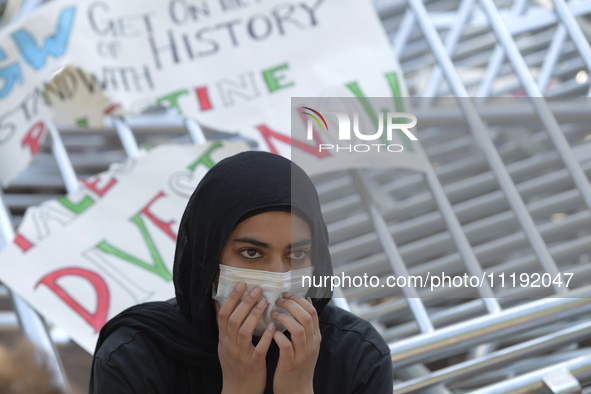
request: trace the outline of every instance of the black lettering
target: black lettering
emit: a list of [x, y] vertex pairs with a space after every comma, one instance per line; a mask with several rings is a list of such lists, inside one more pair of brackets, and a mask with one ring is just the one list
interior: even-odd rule
[[127, 37], [136, 37], [140, 35], [140, 31], [137, 26], [137, 20], [144, 17], [136, 14], [135, 16], [130, 16], [122, 17], [117, 20], [118, 32], [120, 36]]
[[[252, 16], [248, 23], [248, 31], [251, 37], [256, 40], [261, 40], [267, 38], [271, 34], [272, 30], [272, 23], [265, 15], [259, 14]], [[263, 21], [263, 34], [255, 34], [255, 25], [257, 20]]]
[[78, 78], [83, 85], [85, 86], [89, 93], [94, 93], [96, 88], [97, 91], [103, 90], [105, 86], [103, 84], [99, 84], [95, 75], [93, 74], [88, 74], [77, 68], [76, 70], [78, 74]]
[[72, 98], [77, 90], [78, 82], [76, 75], [71, 68], [66, 68], [59, 73], [48, 83], [44, 83], [44, 90], [42, 94], [45, 103], [50, 106], [52, 102], [49, 95], [56, 97], [61, 101]]
[[[103, 76], [103, 80], [100, 84], [104, 90], [119, 90], [120, 88], [126, 91], [133, 89], [137, 91], [141, 91], [145, 89], [154, 89], [154, 84], [150, 69], [146, 64], [142, 67], [137, 69], [132, 67], [122, 67], [118, 68], [108, 67], [104, 67], [102, 71]], [[94, 84], [99, 85], [93, 75], [92, 80]]]
[[203, 42], [210, 45], [211, 49], [208, 51], [201, 51], [196, 54], [201, 57], [211, 55], [219, 51], [219, 46], [217, 42], [212, 39], [203, 36], [205, 33], [210, 32], [210, 28], [203, 28], [196, 32], [196, 37], [199, 42]]
[[176, 24], [183, 24], [187, 19], [188, 15], [186, 2], [182, 0], [172, 0], [169, 4], [169, 14], [172, 21]]
[[167, 32], [168, 40], [168, 44], [157, 46], [153, 34], [150, 34], [149, 39], [150, 45], [156, 66], [158, 69], [162, 68], [162, 62], [161, 64], [160, 54], [164, 52], [170, 51], [172, 54], [172, 59], [173, 63], [179, 63], [179, 58], [176, 45], [172, 29]]
[[325, 0], [319, 0], [310, 8], [307, 4], [303, 3], [300, 3], [300, 5], [304, 10], [308, 12], [310, 19], [310, 26], [314, 26], [317, 24], [317, 20], [315, 12], [316, 12], [318, 8], [324, 1]]
[[13, 123], [4, 121], [8, 118], [16, 112], [17, 112], [18, 108], [6, 112], [0, 115], [0, 146], [10, 141], [14, 135], [17, 129], [16, 125]]
[[225, 107], [233, 105], [235, 101], [234, 98], [237, 97], [247, 101], [260, 96], [260, 93], [256, 85], [253, 73], [249, 72], [239, 76], [239, 80], [237, 81], [227, 79], [217, 82], [217, 87]]
[[146, 27], [146, 32], [148, 33], [152, 33], [153, 31], [151, 22], [149, 14], [145, 14], [143, 19]]
[[169, 14], [172, 21], [176, 24], [180, 25], [186, 23], [190, 17], [194, 22], [199, 21], [201, 15], [202, 16], [208, 17], [210, 14], [209, 6], [206, 2], [202, 2], [200, 6], [192, 4], [187, 4], [185, 0], [172, 0], [169, 4]]
[[90, 5], [88, 9], [88, 17], [91, 27], [96, 34], [102, 36], [107, 35], [114, 30], [113, 21], [109, 22], [105, 27], [101, 28], [97, 22], [95, 14], [95, 10], [99, 8], [108, 11], [109, 9], [108, 5], [103, 2], [95, 2]]
[[306, 27], [297, 20], [291, 17], [295, 10], [294, 6], [290, 4], [283, 4], [278, 6], [273, 9], [272, 14], [276, 21], [278, 28], [279, 33], [283, 35], [285, 34], [284, 25], [285, 22], [289, 22], [297, 26], [298, 28], [303, 29]]
[[185, 48], [189, 57], [189, 59], [193, 59], [194, 57], [194, 56], [191, 45], [190, 45], [188, 37], [186, 34], [183, 34], [182, 37]]
[[131, 71], [129, 70], [133, 71], [133, 69], [129, 67], [123, 67], [116, 70], [119, 72], [121, 83], [122, 81], [123, 88], [125, 91], [129, 91], [129, 85], [127, 79], [127, 73]]
[[226, 11], [232, 9], [244, 7], [247, 5], [241, 0], [220, 0], [220, 4], [223, 10]]
[[118, 90], [118, 82], [116, 77], [115, 72], [112, 67], [103, 67], [102, 72], [103, 76], [102, 81], [102, 85], [105, 90], [111, 89], [112, 90]]
[[200, 15], [207, 17], [209, 17], [210, 13], [209, 7], [207, 3], [203, 1], [200, 7], [196, 5], [193, 4], [189, 5], [189, 11], [194, 22], [199, 21]]
[[42, 96], [42, 91], [39, 87], [35, 87], [35, 89], [29, 94], [25, 98], [21, 103], [20, 106], [23, 112], [26, 121], [30, 121], [33, 117], [37, 115], [38, 113], [39, 102]]
[[221, 28], [226, 27], [231, 40], [233, 46], [238, 46], [238, 42], [236, 39], [234, 31], [234, 27], [235, 25], [240, 23], [240, 20], [235, 20], [219, 24], [215, 26], [216, 30]]
[[154, 88], [154, 84], [151, 75], [150, 71], [147, 65], [144, 65], [143, 70], [143, 72], [138, 72], [137, 70], [133, 70], [133, 77], [136, 89], [140, 92], [142, 90], [142, 86], [141, 81], [144, 80], [148, 83], [147, 84], [148, 88], [152, 89]]
[[53, 96], [61, 101], [65, 101], [66, 95], [62, 90], [61, 91], [57, 85], [58, 84], [45, 83], [45, 88], [44, 89], [43, 96], [44, 100], [47, 105], [51, 105], [52, 103], [50, 96]]

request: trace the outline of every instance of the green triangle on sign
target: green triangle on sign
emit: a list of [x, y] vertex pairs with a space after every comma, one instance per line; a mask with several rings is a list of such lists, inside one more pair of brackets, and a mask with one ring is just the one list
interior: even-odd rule
[[76, 120], [77, 125], [80, 127], [87, 127], [87, 118], [80, 118]]

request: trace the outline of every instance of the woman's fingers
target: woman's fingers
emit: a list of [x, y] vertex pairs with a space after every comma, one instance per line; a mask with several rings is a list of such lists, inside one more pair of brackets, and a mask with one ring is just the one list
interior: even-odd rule
[[[237, 339], [239, 331], [244, 322], [251, 310], [262, 294], [262, 289], [257, 287], [250, 292], [235, 308], [231, 314], [228, 320], [228, 336], [232, 337]], [[252, 335], [252, 331], [250, 334]]]
[[288, 293], [284, 293], [282, 298], [278, 299], [277, 304], [278, 305], [289, 312], [295, 319], [307, 329], [309, 328], [315, 332], [319, 332], [319, 325], [317, 311], [311, 302], [299, 296]]
[[[297, 321], [291, 316], [285, 313], [275, 312], [272, 314], [272, 318], [278, 321], [283, 324], [290, 333], [291, 337], [290, 346], [292, 346], [295, 356], [305, 357], [306, 351], [312, 344], [307, 340], [307, 336], [306, 329]], [[309, 335], [312, 336], [311, 332]]]
[[270, 345], [272, 341], [274, 333], [276, 328], [274, 323], [269, 323], [266, 328], [263, 334], [255, 348], [253, 353], [253, 357], [257, 360], [264, 360], [268, 351]]
[[280, 356], [285, 358], [288, 360], [292, 360], [295, 358], [295, 354], [292, 343], [283, 333], [279, 331], [275, 331], [273, 337], [279, 348], [281, 353]]
[[272, 317], [284, 325], [291, 334], [291, 342], [284, 334], [279, 335], [275, 334], [275, 327], [271, 323], [271, 328], [265, 331], [256, 347], [252, 347], [252, 334], [261, 317], [269, 305], [265, 298], [258, 300], [262, 295], [262, 289], [258, 288], [253, 289], [248, 295], [244, 296], [246, 286], [242, 281], [233, 290], [221, 307], [216, 301], [215, 306], [218, 318], [218, 325], [221, 337], [225, 337], [239, 349], [245, 350], [245, 346], [253, 350], [253, 356], [258, 357], [266, 354], [272, 338], [279, 338], [278, 345], [283, 348], [290, 347], [290, 352], [295, 355], [305, 356], [308, 352], [316, 348], [321, 339], [317, 312], [311, 302], [299, 296], [287, 293], [283, 293], [283, 298], [277, 299], [277, 305], [286, 310], [290, 314], [274, 312]]
[[224, 303], [221, 307], [216, 303], [217, 307], [216, 307], [218, 327], [219, 332], [221, 337], [227, 336], [228, 332], [228, 321], [232, 313], [240, 301], [240, 299], [246, 288], [245, 282], [239, 282], [234, 288]]
[[252, 333], [259, 319], [267, 305], [266, 299], [261, 299], [257, 305], [258, 298], [262, 295], [262, 290], [259, 288], [249, 293], [245, 293], [247, 286], [243, 283], [236, 286], [229, 295], [221, 307], [216, 302], [216, 311], [218, 311], [218, 323], [220, 334], [218, 345], [218, 355], [222, 369], [224, 392], [256, 392], [260, 393], [264, 390], [266, 379], [266, 368], [265, 359], [266, 353], [272, 340], [272, 332], [266, 333], [261, 339], [261, 343], [257, 344], [259, 351], [252, 343]]
[[252, 338], [253, 332], [266, 309], [268, 304], [267, 300], [265, 298], [261, 298], [252, 309], [242, 324], [238, 331], [238, 346], [248, 345], [249, 347], [252, 342]]

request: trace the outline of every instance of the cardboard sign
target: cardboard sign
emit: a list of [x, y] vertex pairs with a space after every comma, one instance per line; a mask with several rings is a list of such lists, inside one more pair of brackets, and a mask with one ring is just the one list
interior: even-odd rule
[[[0, 180], [5, 186], [30, 162], [47, 130], [47, 122], [76, 124], [82, 127], [101, 126], [104, 116], [141, 112], [156, 105], [165, 106], [182, 116], [195, 118], [202, 124], [222, 131], [239, 132], [257, 142], [260, 148], [290, 157], [292, 147], [307, 152], [303, 145], [310, 145], [310, 141], [292, 141], [290, 130], [290, 99], [297, 96], [312, 97], [336, 93], [361, 99], [365, 96], [399, 97], [403, 94], [400, 68], [369, 0], [240, 1], [236, 0], [105, 0], [89, 1], [55, 0], [41, 6], [24, 19], [3, 29], [0, 36]], [[332, 166], [314, 166], [307, 170], [313, 171]], [[348, 164], [355, 168], [356, 160]], [[397, 159], [390, 164], [397, 167]]]
[[128, 307], [143, 302], [174, 298], [174, 287], [172, 283], [172, 269], [177, 230], [187, 201], [204, 174], [221, 159], [249, 149], [245, 144], [213, 142], [204, 146], [184, 145], [158, 147], [134, 160], [112, 165], [108, 171], [86, 180], [78, 192], [28, 209], [13, 243], [5, 248], [0, 255], [0, 280], [21, 296], [42, 314], [61, 327], [86, 350], [92, 354], [100, 329], [106, 321]]

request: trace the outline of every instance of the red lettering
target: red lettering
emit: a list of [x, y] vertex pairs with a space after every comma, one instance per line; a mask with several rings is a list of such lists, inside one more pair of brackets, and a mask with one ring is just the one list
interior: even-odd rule
[[14, 243], [24, 252], [26, 252], [34, 246], [34, 244], [32, 243], [27, 239], [23, 236], [21, 234], [17, 233], [14, 239]]
[[172, 239], [175, 241], [177, 240], [177, 235], [173, 232], [171, 228], [172, 224], [174, 224], [175, 220], [171, 220], [168, 222], [164, 222], [158, 218], [154, 216], [154, 214], [149, 210], [152, 205], [160, 198], [165, 196], [165, 193], [161, 191], [140, 211], [149, 218], [153, 222]]
[[106, 186], [104, 186], [101, 190], [98, 186], [99, 181], [100, 183], [100, 178], [97, 177], [94, 181], [90, 182], [86, 180], [82, 179], [81, 182], [83, 184], [89, 189], [96, 193], [99, 197], [102, 197], [107, 192], [117, 183], [117, 179], [113, 178], [110, 179]]
[[121, 104], [117, 103], [111, 105], [104, 110], [104, 114], [109, 114], [116, 110], [116, 109], [121, 107]]
[[213, 108], [208, 95], [207, 88], [208, 87], [199, 87], [195, 89], [200, 106], [201, 111], [211, 110]]
[[21, 145], [22, 147], [29, 146], [32, 154], [36, 154], [39, 149], [39, 140], [43, 137], [45, 130], [45, 126], [43, 122], [37, 122], [31, 127], [22, 141]]
[[[95, 332], [99, 332], [102, 326], [106, 323], [109, 307], [110, 299], [110, 295], [108, 287], [105, 281], [97, 274], [91, 271], [85, 269], [73, 267], [69, 267], [52, 272], [40, 279], [35, 286], [36, 289], [40, 284], [44, 284], [89, 324], [94, 328]], [[97, 302], [95, 314], [89, 312], [82, 306], [65, 290], [60, 285], [56, 283], [58, 279], [70, 275], [82, 277], [90, 282], [93, 286], [97, 295]]]
[[321, 159], [331, 156], [326, 150], [322, 151], [319, 151], [319, 144], [322, 143], [317, 133], [314, 130], [314, 139], [315, 145], [309, 145], [300, 141], [291, 139], [290, 137], [272, 130], [263, 124], [256, 127], [261, 133], [269, 148], [270, 152], [277, 154], [279, 153], [277, 149], [274, 145], [271, 139], [273, 138], [290, 145], [295, 148], [297, 148], [315, 156]]

